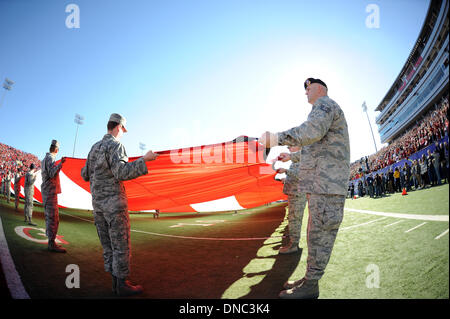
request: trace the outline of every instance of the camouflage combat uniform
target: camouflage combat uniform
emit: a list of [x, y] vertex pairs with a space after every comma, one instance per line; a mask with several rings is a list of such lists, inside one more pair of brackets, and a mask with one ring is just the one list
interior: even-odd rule
[[30, 221], [32, 220], [33, 204], [34, 188], [34, 184], [36, 179], [36, 175], [28, 171], [25, 177], [25, 186], [24, 190], [25, 194], [25, 203], [24, 210], [25, 220]]
[[5, 181], [5, 195], [9, 204], [10, 201], [11, 189], [11, 178], [10, 173], [7, 173]]
[[350, 171], [350, 149], [347, 123], [343, 112], [337, 103], [327, 96], [323, 96], [316, 100], [306, 121], [299, 126], [283, 132], [278, 133], [279, 145], [297, 146], [302, 147], [299, 177], [299, 192], [307, 194], [309, 210], [309, 218], [307, 230], [307, 239], [308, 249], [307, 268], [305, 278], [309, 280], [319, 280], [323, 275], [331, 254], [339, 227], [342, 221], [345, 199]]
[[21, 176], [18, 172], [15, 176], [14, 181], [14, 186], [15, 204], [15, 209], [17, 210], [19, 205], [20, 191], [20, 182]]
[[290, 158], [292, 162], [290, 167], [286, 173], [286, 177], [283, 188], [283, 193], [288, 196], [288, 225], [290, 242], [294, 244], [298, 244], [301, 236], [301, 229], [303, 216], [307, 201], [305, 193], [299, 192], [299, 168], [301, 155], [300, 151], [290, 154]]
[[92, 198], [94, 219], [98, 235], [103, 248], [104, 266], [106, 271], [119, 278], [124, 278], [128, 276], [130, 271], [130, 258], [131, 254], [130, 239], [130, 227], [127, 196], [124, 188], [123, 181], [133, 179], [148, 173], [147, 165], [142, 157], [135, 161], [129, 162], [124, 146], [114, 137], [110, 134], [106, 134], [101, 141], [94, 144], [90, 151], [84, 167], [82, 168], [81, 175], [85, 181], [89, 181]]
[[57, 194], [61, 193], [59, 174], [62, 167], [61, 161], [57, 166], [55, 163], [56, 154], [47, 153], [41, 164], [41, 171], [42, 179], [41, 190], [44, 208], [44, 211], [46, 223], [46, 234], [50, 243], [56, 239], [59, 223], [59, 211]]

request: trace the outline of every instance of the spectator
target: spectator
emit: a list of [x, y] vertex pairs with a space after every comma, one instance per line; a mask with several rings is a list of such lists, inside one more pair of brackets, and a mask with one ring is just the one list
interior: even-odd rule
[[393, 174], [394, 180], [394, 192], [401, 192], [400, 176], [400, 172], [398, 167], [396, 167]]
[[412, 174], [413, 180], [414, 188], [416, 191], [421, 184], [422, 184], [421, 181], [420, 166], [417, 160], [415, 160], [413, 161], [412, 170]]
[[429, 149], [428, 148], [427, 154], [427, 158], [426, 156], [427, 162], [427, 167], [429, 179], [429, 183], [433, 186], [436, 185], [437, 180], [435, 175], [435, 171], [433, 161], [434, 163], [434, 158]]
[[358, 182], [358, 195], [359, 197], [363, 197], [364, 196], [363, 189], [363, 184], [361, 178]]
[[387, 185], [387, 178], [385, 174], [383, 173], [380, 174], [381, 178], [381, 194], [385, 194], [386, 193]]
[[441, 178], [445, 179], [444, 180], [444, 183], [447, 183], [448, 181], [446, 166], [447, 166], [447, 160], [445, 154], [446, 152], [444, 148], [444, 144], [440, 142], [439, 146], [439, 150], [440, 168]]
[[421, 188], [425, 188], [427, 184], [428, 186], [429, 181], [428, 172], [427, 174], [428, 169], [427, 160], [425, 156], [425, 154], [423, 154], [420, 160], [419, 159], [421, 177], [422, 185], [421, 183]]
[[382, 195], [382, 180], [381, 176], [377, 173], [375, 176], [374, 182], [375, 190], [375, 197], [381, 197]]
[[435, 175], [435, 179], [437, 183], [437, 185], [441, 185], [442, 184], [441, 182], [440, 165], [441, 167], [440, 160], [440, 150], [438, 142], [436, 140], [435, 145], [435, 149], [433, 153], [432, 154], [433, 158], [432, 162], [434, 169]]
[[443, 157], [445, 161], [445, 162], [443, 165], [443, 169], [445, 178], [447, 183], [449, 183], [449, 151], [447, 142], [444, 142], [442, 147], [444, 155]]
[[394, 174], [392, 168], [390, 168], [388, 174], [388, 190], [390, 194], [394, 193]]
[[369, 175], [366, 180], [367, 187], [369, 194], [370, 198], [373, 198], [374, 196], [374, 180], [371, 173]]
[[403, 170], [404, 186], [408, 192], [410, 191], [411, 187], [411, 168], [406, 161], [403, 168]]

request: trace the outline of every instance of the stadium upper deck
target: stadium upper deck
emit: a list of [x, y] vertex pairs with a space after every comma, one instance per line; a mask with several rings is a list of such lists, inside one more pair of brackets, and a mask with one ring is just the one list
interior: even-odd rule
[[381, 112], [376, 119], [380, 136], [382, 143], [389, 143], [408, 129], [426, 112], [437, 102], [448, 89], [449, 77], [449, 22], [447, 18], [449, 2], [448, 0], [431, 0], [427, 15], [418, 38], [406, 62], [398, 76], [384, 98], [375, 110]]

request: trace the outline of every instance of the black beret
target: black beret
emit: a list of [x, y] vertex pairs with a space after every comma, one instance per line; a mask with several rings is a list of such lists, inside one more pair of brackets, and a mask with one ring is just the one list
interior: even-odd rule
[[305, 90], [310, 84], [314, 83], [318, 83], [326, 87], [327, 89], [327, 85], [321, 80], [320, 79], [308, 78], [304, 83]]

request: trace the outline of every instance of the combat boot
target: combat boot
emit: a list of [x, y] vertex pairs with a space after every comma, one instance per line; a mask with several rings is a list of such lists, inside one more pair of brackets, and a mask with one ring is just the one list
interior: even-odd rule
[[319, 289], [318, 280], [309, 280], [305, 279], [300, 285], [296, 286], [291, 289], [280, 291], [279, 297], [283, 299], [317, 299], [319, 296]]
[[302, 278], [296, 281], [289, 281], [285, 282], [283, 286], [286, 290], [294, 288], [296, 286], [300, 285], [305, 279], [305, 277]]
[[66, 253], [66, 249], [59, 245], [58, 245], [53, 241], [49, 241], [48, 246], [48, 250], [54, 252], [62, 253]]
[[289, 254], [297, 252], [300, 250], [298, 246], [298, 242], [288, 242], [290, 243], [285, 246], [281, 247], [279, 250], [279, 254]]
[[130, 296], [139, 294], [143, 292], [143, 287], [140, 285], [132, 285], [129, 281], [124, 278], [120, 278], [116, 277], [116, 294], [119, 296]]

